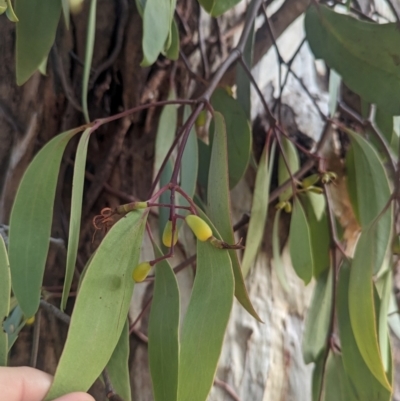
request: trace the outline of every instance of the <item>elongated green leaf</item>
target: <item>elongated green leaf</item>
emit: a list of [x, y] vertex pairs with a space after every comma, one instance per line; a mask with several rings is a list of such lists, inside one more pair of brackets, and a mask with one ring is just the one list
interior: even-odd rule
[[[372, 373], [366, 364], [361, 354], [354, 335], [350, 320], [349, 307], [349, 292], [350, 270], [348, 263], [341, 265], [337, 297], [337, 314], [340, 336], [342, 353], [344, 368], [352, 383], [358, 395], [358, 400], [373, 401], [389, 401], [391, 398], [390, 391], [381, 384]], [[366, 309], [363, 309], [362, 313], [366, 313]]]
[[219, 16], [234, 6], [242, 0], [199, 0], [199, 2], [206, 11], [214, 17], [218, 17]]
[[320, 397], [321, 387], [323, 383], [323, 379], [325, 368], [325, 355], [320, 355], [320, 356], [316, 362], [315, 362], [312, 379], [312, 401], [320, 401]]
[[24, 316], [22, 311], [18, 304], [12, 310], [12, 311], [8, 317], [3, 323], [3, 330], [7, 333], [8, 339], [8, 353], [19, 336], [18, 335], [21, 330], [25, 325]]
[[204, 192], [204, 199], [206, 198], [207, 192], [206, 194], [208, 183], [209, 169], [211, 154], [211, 147], [205, 143], [200, 139], [198, 139], [199, 162], [198, 177], [197, 176], [198, 183]]
[[[367, 227], [381, 212], [387, 203], [391, 195], [391, 191], [385, 169], [376, 152], [370, 144], [363, 138], [351, 130], [347, 130], [351, 140], [353, 153], [350, 160], [347, 164], [354, 163], [352, 167], [348, 170], [349, 180], [349, 185], [355, 185], [355, 190], [350, 188], [350, 198], [352, 202], [356, 201], [355, 209], [358, 214], [360, 224], [363, 229]], [[382, 264], [390, 241], [392, 222], [392, 212], [390, 208], [380, 219], [375, 232], [376, 236], [375, 240], [377, 245], [374, 264], [374, 274], [378, 271]]]
[[400, 41], [400, 33], [395, 23], [382, 25], [358, 20], [347, 15], [339, 14], [327, 7], [321, 5], [317, 7], [313, 6], [308, 9], [305, 19], [306, 36], [311, 49], [316, 57], [324, 59], [328, 66], [336, 70], [342, 77], [347, 86], [358, 94], [368, 102], [377, 104], [393, 115], [400, 115], [400, 71], [398, 67], [400, 58], [400, 49], [398, 45]]
[[19, 21], [16, 25], [17, 38], [16, 41], [16, 68], [17, 84], [22, 85], [32, 76], [42, 62], [47, 56], [55, 39], [56, 30], [60, 18], [61, 8], [61, 2], [52, 0], [18, 0], [15, 5], [17, 14]]
[[393, 143], [394, 129], [394, 120], [392, 115], [387, 113], [382, 108], [378, 108], [376, 111], [375, 116], [375, 120], [376, 124], [380, 130], [389, 145]]
[[374, 303], [372, 276], [374, 268], [375, 255], [377, 246], [375, 241], [376, 235], [376, 226], [372, 225], [362, 232], [357, 244], [350, 274], [349, 291], [349, 309], [351, 324], [356, 342], [363, 358], [368, 367], [380, 383], [389, 390], [391, 389], [384, 370], [380, 352], [376, 327], [376, 313]]
[[[179, 345], [179, 324], [180, 314], [179, 291], [177, 281], [175, 275], [168, 261], [164, 260], [156, 265], [155, 270], [156, 279], [149, 321], [149, 327], [148, 331], [149, 341], [149, 360], [153, 386], [153, 392], [155, 401], [176, 401], [177, 397], [178, 385]], [[157, 248], [155, 253], [158, 257], [161, 253]]]
[[280, 217], [282, 209], [278, 209], [276, 212], [273, 225], [272, 238], [273, 265], [275, 269], [278, 278], [283, 288], [287, 292], [289, 292], [289, 284], [288, 284], [284, 268], [284, 265], [281, 256], [281, 252], [279, 238], [279, 225]]
[[234, 290], [234, 280], [228, 251], [214, 248], [210, 243], [197, 241], [197, 270], [191, 297], [182, 328], [178, 389], [178, 401], [205, 401], [212, 386], [232, 305]]
[[246, 246], [242, 262], [242, 271], [244, 276], [246, 276], [253, 262], [256, 257], [261, 244], [265, 227], [269, 203], [269, 194], [272, 170], [274, 161], [275, 147], [275, 141], [271, 147], [270, 153], [271, 157], [268, 156], [269, 149], [265, 146], [259, 162], [253, 195], [253, 199], [250, 218], [248, 231], [247, 233]]
[[171, 42], [166, 52], [166, 57], [170, 59], [171, 60], [177, 60], [179, 57], [180, 43], [179, 34], [179, 30], [176, 22], [173, 18], [171, 28]]
[[[234, 188], [243, 176], [247, 168], [250, 158], [250, 154], [252, 146], [252, 138], [250, 125], [247, 119], [246, 114], [239, 102], [228, 94], [226, 90], [219, 88], [214, 92], [211, 102], [214, 109], [222, 114], [225, 120], [227, 137], [228, 161], [229, 187]], [[212, 123], [210, 127], [210, 141], [212, 144], [214, 128]]]
[[293, 267], [299, 277], [307, 284], [309, 283], [312, 277], [313, 269], [313, 257], [311, 245], [310, 231], [305, 212], [297, 196], [293, 203], [293, 207], [289, 237], [289, 246]]
[[83, 129], [78, 128], [58, 135], [42, 148], [30, 164], [21, 181], [14, 203], [10, 220], [9, 245], [9, 253], [13, 292], [27, 318], [34, 315], [38, 308], [42, 281], [49, 244], [53, 211], [53, 205], [61, 159], [66, 146], [71, 138]]
[[19, 22], [19, 20], [13, 8], [13, 6], [11, 0], [6, 0], [7, 5], [6, 12], [7, 18], [12, 22]]
[[82, 106], [84, 117], [87, 123], [90, 121], [88, 110], [88, 105], [87, 100], [89, 85], [89, 81], [93, 55], [95, 39], [96, 22], [96, 18], [97, 0], [91, 0], [90, 10], [89, 8], [88, 26], [86, 36], [86, 42], [85, 55], [83, 75], [82, 88]]
[[[163, 207], [159, 207], [159, 219], [158, 219], [160, 239], [161, 239], [166, 224], [169, 219], [170, 209]], [[170, 181], [173, 168], [170, 159], [165, 166], [164, 170], [161, 175], [160, 180], [160, 185], [161, 187], [165, 185]], [[170, 204], [170, 190], [166, 190], [160, 197], [160, 203], [165, 203]], [[166, 247], [162, 244], [162, 248], [165, 252]]]
[[128, 363], [129, 357], [129, 320], [126, 320], [125, 324], [117, 344], [107, 365], [107, 371], [115, 391], [124, 401], [131, 401], [131, 391], [129, 369]]
[[5, 320], [9, 313], [10, 308], [11, 280], [9, 264], [7, 253], [3, 237], [0, 234], [0, 323], [1, 321], [0, 330], [0, 366], [7, 366], [8, 344], [8, 338], [7, 333], [3, 330], [2, 323]]
[[142, 66], [148, 66], [154, 63], [163, 49], [169, 34], [171, 25], [171, 16], [170, 14], [171, 0], [147, 0], [146, 3], [143, 14], [143, 41], [142, 39], [143, 55]]
[[[232, 227], [229, 189], [228, 184], [228, 167], [226, 129], [223, 116], [219, 112], [215, 112], [214, 116], [215, 124], [215, 131], [211, 155], [207, 195], [208, 193], [207, 205], [208, 215], [225, 242], [233, 244], [235, 240]], [[246, 290], [242, 272], [236, 251], [231, 249], [229, 253], [232, 263], [233, 272], [235, 277], [235, 296], [245, 309], [255, 318], [260, 321], [259, 317], [251, 303]]]
[[328, 336], [332, 306], [332, 291], [333, 269], [330, 269], [323, 272], [319, 277], [315, 286], [311, 303], [307, 314], [304, 331], [302, 348], [305, 363], [316, 362], [319, 357], [326, 347]]
[[88, 144], [91, 132], [89, 127], [82, 135], [79, 142], [76, 154], [74, 170], [71, 203], [71, 209], [69, 233], [67, 255], [66, 270], [61, 305], [61, 310], [65, 309], [69, 294], [73, 277], [78, 249], [82, 208], [83, 192], [87, 151]]
[[335, 112], [336, 112], [337, 102], [340, 91], [341, 80], [341, 76], [333, 69], [330, 70], [329, 81], [329, 114], [330, 116], [334, 116]]
[[[278, 169], [278, 182], [280, 186], [287, 181], [290, 177], [290, 173], [292, 174], [296, 173], [300, 166], [299, 158], [298, 153], [295, 147], [291, 141], [285, 137], [281, 137], [282, 148], [287, 160], [290, 171], [289, 174], [288, 168], [286, 165], [284, 157], [281, 155], [279, 156]], [[279, 198], [281, 202], [282, 201], [287, 201], [291, 197], [293, 192], [291, 187], [282, 192]]]
[[[131, 275], [132, 270], [138, 263], [142, 239], [148, 211], [136, 211], [130, 213], [116, 223], [101, 243], [88, 268], [80, 288], [72, 316], [66, 343], [57, 368], [52, 386], [45, 400], [51, 400], [69, 392], [80, 391], [87, 391], [103, 370], [110, 358], [119, 340], [125, 323], [134, 284]], [[76, 364], [79, 359], [80, 370], [76, 370]]]

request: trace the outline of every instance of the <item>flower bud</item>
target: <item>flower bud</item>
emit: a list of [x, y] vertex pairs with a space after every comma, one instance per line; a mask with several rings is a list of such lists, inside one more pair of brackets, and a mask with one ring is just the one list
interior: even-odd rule
[[203, 242], [208, 240], [212, 235], [212, 231], [208, 224], [202, 219], [199, 216], [191, 214], [193, 215], [189, 215], [185, 217], [186, 222], [193, 232], [197, 238], [198, 239]]
[[171, 246], [176, 244], [178, 239], [178, 229], [177, 225], [175, 228], [174, 237], [172, 240], [172, 221], [169, 220], [166, 225], [163, 232], [162, 240], [163, 244], [167, 247], [171, 247]]
[[135, 267], [132, 273], [132, 277], [135, 282], [141, 282], [145, 280], [151, 269], [151, 266], [149, 262], [143, 262], [141, 263]]

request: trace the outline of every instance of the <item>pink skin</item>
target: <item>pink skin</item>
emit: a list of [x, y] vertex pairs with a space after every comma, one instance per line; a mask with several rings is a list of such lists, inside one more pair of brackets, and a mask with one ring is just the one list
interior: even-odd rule
[[[10, 401], [42, 401], [45, 397], [49, 389], [52, 382], [52, 376], [39, 370], [28, 367], [0, 367], [0, 399]], [[58, 398], [53, 401], [94, 401], [93, 397], [85, 393], [71, 393]]]

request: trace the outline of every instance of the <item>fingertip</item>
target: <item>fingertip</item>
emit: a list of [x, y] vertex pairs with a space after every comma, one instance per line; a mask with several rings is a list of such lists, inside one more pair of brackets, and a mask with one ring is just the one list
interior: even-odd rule
[[93, 397], [90, 395], [86, 393], [80, 392], [75, 392], [73, 393], [67, 394], [54, 400], [55, 401], [95, 401]]

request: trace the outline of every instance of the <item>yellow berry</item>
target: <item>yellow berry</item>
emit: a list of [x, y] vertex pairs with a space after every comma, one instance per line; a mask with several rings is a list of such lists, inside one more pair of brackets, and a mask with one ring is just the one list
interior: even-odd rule
[[168, 221], [164, 229], [162, 239], [163, 244], [167, 247], [171, 247], [171, 246], [176, 244], [178, 239], [178, 229], [176, 225], [174, 234], [173, 242], [172, 240], [172, 221]]
[[151, 269], [151, 266], [149, 262], [143, 262], [141, 263], [135, 267], [132, 273], [132, 277], [135, 282], [141, 282], [145, 280]]
[[197, 238], [201, 241], [206, 241], [212, 237], [212, 231], [208, 224], [202, 219], [199, 216], [195, 215], [188, 215], [185, 219], [187, 224], [191, 229]]
[[35, 320], [35, 316], [31, 316], [33, 317], [28, 318], [25, 323], [29, 326], [34, 324]]

